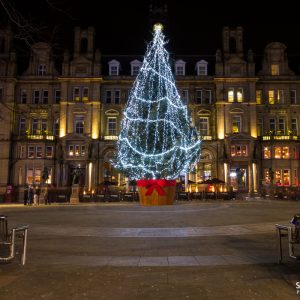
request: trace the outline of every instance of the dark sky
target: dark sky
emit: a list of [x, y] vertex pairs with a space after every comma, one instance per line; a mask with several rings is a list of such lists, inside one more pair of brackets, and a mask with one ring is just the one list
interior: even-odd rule
[[[220, 5], [213, 1], [186, 0], [180, 1], [164, 1], [168, 5], [169, 24], [167, 33], [169, 41], [168, 49], [174, 54], [215, 54], [216, 49], [221, 47], [221, 34], [223, 26], [243, 26], [245, 50], [252, 48], [256, 54], [262, 54], [264, 48], [269, 42], [278, 41], [287, 44], [289, 55], [300, 55], [300, 12], [295, 6], [295, 1], [281, 1], [279, 6], [272, 4], [271, 8], [262, 8], [260, 4], [248, 1], [226, 2]], [[71, 48], [73, 44], [73, 29], [75, 25], [84, 26], [94, 26], [96, 30], [96, 43], [103, 54], [144, 54], [146, 47], [146, 42], [150, 40], [149, 9], [150, 0], [133, 1], [129, 0], [118, 1], [108, 0], [48, 0], [51, 5], [47, 4], [47, 0], [5, 0], [6, 3], [14, 4], [17, 10], [37, 28], [42, 29], [35, 40], [42, 39], [51, 39], [54, 45], [60, 45]], [[1, 16], [5, 15], [2, 8]]]

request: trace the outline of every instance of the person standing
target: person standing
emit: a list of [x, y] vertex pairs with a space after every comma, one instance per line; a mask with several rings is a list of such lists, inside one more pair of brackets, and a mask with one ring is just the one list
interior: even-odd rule
[[48, 188], [47, 184], [44, 188], [43, 192], [44, 200], [45, 205], [49, 204], [50, 206], [50, 203], [48, 197]]
[[28, 188], [29, 187], [25, 186], [24, 193], [24, 205], [27, 205], [28, 203], [27, 204], [28, 200]]
[[30, 185], [28, 189], [28, 205], [32, 205], [34, 193], [33, 187]]
[[35, 190], [37, 201], [37, 205], [41, 204], [39, 203], [41, 191], [41, 188], [38, 186], [37, 185], [36, 192]]

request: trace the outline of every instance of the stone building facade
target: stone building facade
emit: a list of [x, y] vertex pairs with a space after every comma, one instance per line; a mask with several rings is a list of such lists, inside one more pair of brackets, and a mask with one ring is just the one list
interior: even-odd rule
[[[125, 177], [114, 169], [111, 162], [116, 152], [116, 142], [123, 110], [131, 87], [142, 62], [142, 57], [122, 56], [118, 57], [102, 56], [95, 46], [95, 33], [93, 28], [83, 29], [75, 27], [73, 54], [65, 51], [59, 72], [50, 47], [46, 42], [33, 45], [27, 69], [21, 74], [17, 73], [16, 54], [12, 46], [13, 35], [10, 29], [0, 29], [0, 195], [4, 194], [9, 185], [21, 194], [26, 184], [41, 185], [43, 174], [48, 173], [47, 183], [60, 187], [71, 186], [74, 169], [81, 171], [80, 184], [87, 192], [94, 191], [102, 181], [116, 182], [120, 185], [126, 181]], [[210, 57], [176, 56], [173, 67], [178, 89], [189, 108], [194, 123], [203, 138], [201, 157], [196, 167], [188, 176], [191, 181], [197, 182], [216, 177], [224, 181], [236, 190], [247, 192], [259, 192], [260, 188], [271, 183], [284, 186], [298, 186], [299, 168], [299, 153], [300, 77], [290, 69], [285, 46], [277, 41], [266, 46], [261, 67], [257, 67], [252, 51], [245, 52], [243, 45], [243, 28], [231, 29], [225, 26], [222, 37], [223, 47]]]

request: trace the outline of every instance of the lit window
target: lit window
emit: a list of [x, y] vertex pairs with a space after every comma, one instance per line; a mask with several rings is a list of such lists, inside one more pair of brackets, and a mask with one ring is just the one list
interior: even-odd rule
[[288, 186], [290, 185], [290, 170], [288, 169], [284, 169], [283, 172], [283, 185]]
[[270, 184], [271, 182], [270, 173], [270, 169], [264, 169], [264, 180], [266, 184]]
[[89, 99], [89, 88], [87, 87], [83, 87], [82, 98], [83, 101], [88, 101]]
[[280, 104], [284, 104], [284, 90], [278, 90], [277, 93], [277, 103]]
[[248, 156], [247, 149], [247, 145], [242, 145], [241, 149], [242, 151], [242, 156]]
[[270, 159], [271, 157], [271, 148], [269, 147], [264, 147], [264, 151], [263, 149], [264, 153], [264, 158], [266, 159]]
[[279, 75], [279, 65], [277, 64], [272, 64], [271, 67], [271, 75]]
[[73, 157], [74, 155], [74, 145], [69, 145], [69, 156]]
[[274, 147], [274, 155], [275, 159], [280, 159], [281, 157], [281, 147]]
[[75, 145], [75, 156], [78, 156], [76, 157], [80, 156], [80, 145]]
[[70, 157], [74, 157], [74, 156], [76, 157], [85, 156], [86, 152], [85, 150], [85, 146], [83, 145], [69, 145], [69, 155]]
[[235, 89], [232, 88], [228, 89], [228, 102], [234, 102], [234, 90]]
[[268, 93], [268, 103], [271, 104], [275, 104], [275, 91], [273, 90], [269, 90]]
[[242, 157], [242, 156], [244, 157], [248, 156], [247, 147], [247, 145], [232, 145], [231, 148], [231, 156], [233, 157], [237, 156], [238, 157]]
[[38, 185], [41, 183], [41, 169], [37, 169], [37, 167], [34, 171], [34, 183]]
[[237, 88], [237, 102], [243, 102], [243, 89], [241, 88]]
[[276, 170], [275, 171], [275, 184], [278, 185], [282, 185], [281, 171], [282, 170], [278, 169]]
[[85, 151], [85, 146], [83, 145], [81, 145], [81, 156], [85, 156], [86, 152]]
[[80, 101], [80, 88], [78, 87], [74, 87], [73, 90], [73, 101], [77, 101], [76, 102]]
[[289, 159], [290, 157], [289, 147], [285, 146], [283, 147], [282, 148], [282, 158], [285, 159]]
[[258, 104], [262, 104], [262, 90], [256, 90], [256, 103]]
[[236, 116], [232, 116], [232, 133], [237, 133], [241, 132], [241, 116], [234, 115]]
[[231, 155], [232, 157], [236, 156], [236, 151], [235, 146], [231, 146]]
[[26, 183], [29, 184], [33, 184], [33, 170], [32, 168], [28, 168], [26, 172]]

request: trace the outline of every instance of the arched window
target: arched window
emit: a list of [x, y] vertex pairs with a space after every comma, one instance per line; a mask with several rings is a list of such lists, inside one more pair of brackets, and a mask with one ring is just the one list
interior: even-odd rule
[[83, 134], [84, 132], [84, 117], [80, 116], [76, 116], [75, 121], [75, 132], [78, 134]]

